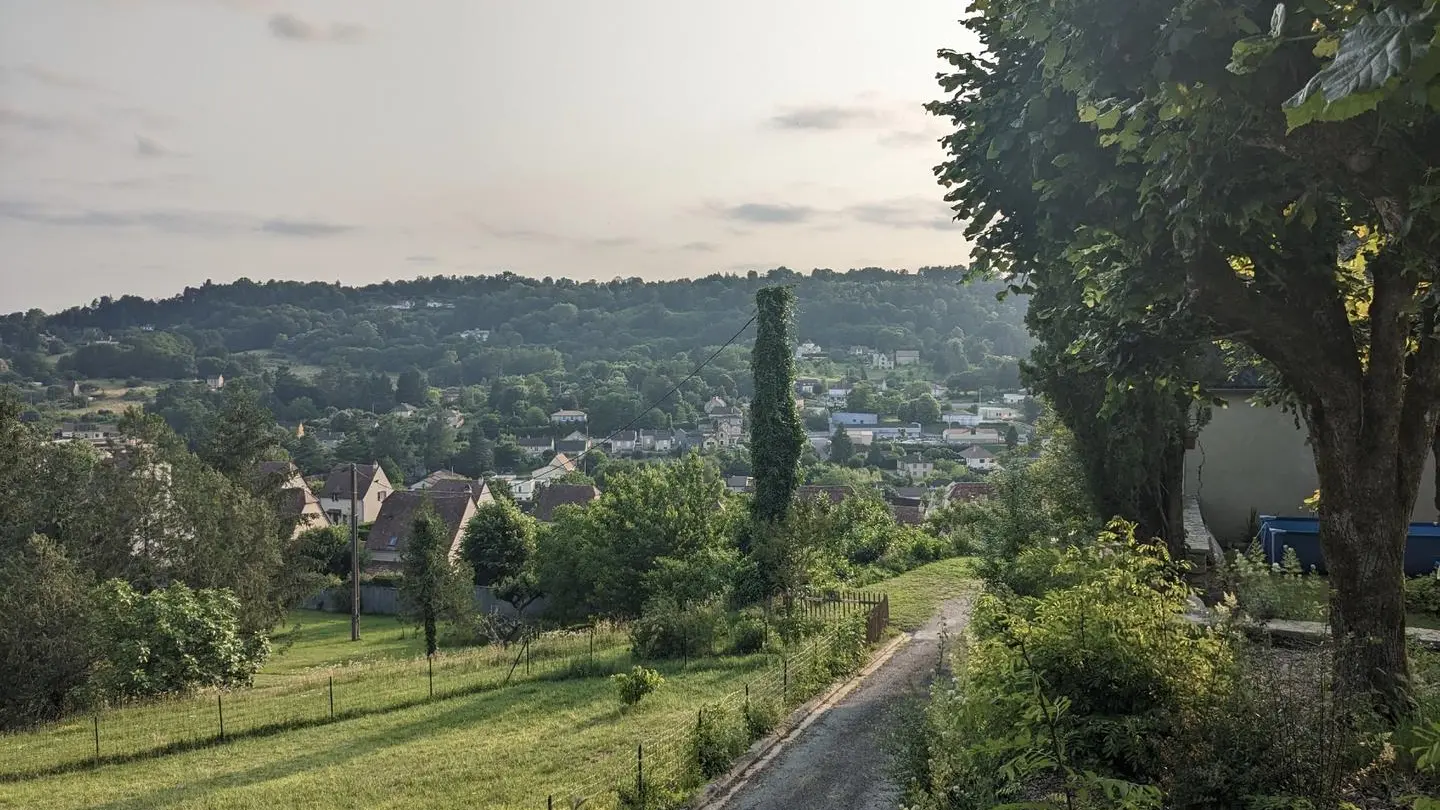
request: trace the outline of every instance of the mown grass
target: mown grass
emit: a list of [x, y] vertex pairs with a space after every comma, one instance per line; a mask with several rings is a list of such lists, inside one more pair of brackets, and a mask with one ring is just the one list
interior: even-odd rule
[[[544, 808], [549, 795], [563, 808], [572, 792], [593, 796], [586, 810], [606, 810], [612, 799], [596, 796], [618, 783], [633, 784], [635, 746], [645, 744], [646, 773], [657, 782], [686, 770], [687, 735], [701, 707], [725, 699], [735, 704], [748, 686], [751, 699], [798, 703], [805, 645], [791, 655], [787, 688], [777, 656], [761, 654], [657, 664], [667, 683], [633, 710], [621, 712], [613, 684], [604, 676], [564, 678], [590, 641], [583, 635], [554, 642], [548, 656], [536, 655], [528, 677], [513, 648], [454, 652], [436, 660], [436, 698], [428, 694], [428, 670], [416, 636], [393, 618], [363, 616], [361, 643], [349, 642], [348, 615], [294, 612], [276, 639], [277, 652], [252, 688], [223, 696], [227, 741], [216, 742], [219, 709], [214, 694], [108, 713], [102, 717], [101, 749], [108, 757], [174, 738], [190, 742], [166, 753], [0, 783], [0, 807], [97, 808], [300, 808], [319, 807]], [[920, 626], [944, 599], [963, 592], [969, 573], [968, 560], [949, 560], [920, 568], [875, 587], [890, 594], [892, 619], [905, 630]], [[0, 738], [1, 759], [46, 761], [60, 755], [79, 766], [94, 752], [92, 719], [81, 716], [41, 734]], [[623, 634], [615, 632], [596, 648], [599, 673], [631, 666]], [[329, 684], [335, 682], [336, 719], [329, 718]], [[497, 689], [512, 665], [515, 682]]]
[[424, 639], [396, 616], [361, 615], [361, 637], [358, 643], [350, 640], [350, 615], [308, 610], [296, 610], [289, 613], [285, 621], [271, 638], [272, 653], [260, 675], [294, 673], [320, 667], [335, 666], [386, 659], [422, 657], [424, 653]]
[[871, 589], [888, 593], [890, 601], [890, 619], [892, 627], [904, 631], [916, 631], [935, 613], [941, 602], [974, 589], [974, 559], [969, 557], [957, 557], [928, 564], [875, 584]]
[[758, 655], [663, 667], [667, 683], [629, 712], [621, 712], [613, 686], [604, 678], [525, 683], [498, 691], [426, 703], [396, 711], [161, 757], [0, 786], [0, 807], [91, 808], [126, 810], [145, 808], [413, 808], [545, 808], [547, 795], [555, 794], [557, 808], [573, 786], [634, 779], [633, 757], [637, 743], [647, 743], [647, 771], [655, 780], [678, 768], [687, 730], [699, 707], [743, 687], [767, 662]]

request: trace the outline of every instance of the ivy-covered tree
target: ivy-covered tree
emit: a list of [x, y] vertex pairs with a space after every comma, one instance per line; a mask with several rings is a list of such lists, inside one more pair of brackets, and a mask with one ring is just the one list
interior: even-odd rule
[[951, 98], [930, 106], [958, 126], [944, 142], [952, 157], [938, 172], [959, 217], [969, 219], [977, 270], [1018, 274], [1019, 286], [1073, 283], [1081, 294], [1056, 298], [1063, 311], [1098, 327], [1082, 335], [1093, 355], [1126, 370], [1127, 334], [1181, 341], [1186, 334], [1242, 344], [1268, 363], [1307, 426], [1321, 483], [1321, 543], [1330, 572], [1332, 629], [1338, 641], [1336, 680], [1348, 693], [1374, 694], [1396, 711], [1408, 700], [1401, 557], [1440, 403], [1440, 338], [1436, 332], [1440, 252], [1440, 85], [1428, 54], [1440, 20], [1434, 0], [1366, 4], [1117, 0], [990, 0], [964, 23], [984, 47], [981, 53], [941, 52], [956, 68], [941, 81]]
[[441, 620], [454, 617], [465, 609], [473, 597], [469, 590], [472, 575], [452, 560], [447, 526], [432, 505], [427, 502], [416, 512], [407, 546], [402, 556], [403, 570], [400, 593], [405, 613], [424, 632], [427, 656], [434, 655], [438, 647], [438, 625]]
[[774, 286], [761, 289], [756, 295], [757, 327], [751, 362], [755, 393], [751, 406], [750, 454], [755, 482], [755, 493], [752, 508], [753, 515], [760, 523], [771, 523], [784, 519], [799, 483], [799, 461], [806, 438], [794, 402], [794, 367], [791, 330], [793, 321], [794, 293], [789, 287]]

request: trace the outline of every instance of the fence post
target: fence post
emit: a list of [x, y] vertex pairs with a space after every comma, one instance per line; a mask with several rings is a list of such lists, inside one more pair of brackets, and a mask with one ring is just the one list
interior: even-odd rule
[[100, 748], [99, 725], [98, 723], [99, 717], [97, 713], [93, 718], [94, 728], [94, 737], [95, 757], [97, 761], [100, 759]]
[[223, 711], [223, 693], [217, 692], [217, 706], [219, 722], [219, 740], [223, 742], [225, 738]]
[[637, 744], [637, 792], [641, 807], [645, 805], [644, 798], [643, 758], [643, 742]]
[[589, 628], [589, 667], [593, 672], [594, 660], [595, 626], [594, 626], [593, 622]]
[[333, 676], [330, 676], [328, 685], [329, 701], [329, 709], [330, 719], [334, 720], [334, 701], [333, 680]]
[[525, 671], [528, 676], [531, 671], [531, 659], [530, 638], [527, 637], [524, 648], [525, 664]]
[[788, 657], [782, 656], [782, 703], [788, 701]]
[[553, 795], [547, 796], [547, 810], [553, 810]]
[[433, 655], [427, 656], [428, 665], [429, 697], [433, 699], [434, 695], [433, 680]]

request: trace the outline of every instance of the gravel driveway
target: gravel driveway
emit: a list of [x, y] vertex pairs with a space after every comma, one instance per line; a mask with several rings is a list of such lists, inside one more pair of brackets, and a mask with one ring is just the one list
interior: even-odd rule
[[808, 810], [815, 807], [830, 810], [894, 810], [900, 797], [890, 778], [890, 756], [884, 741], [891, 728], [888, 715], [908, 697], [924, 691], [940, 659], [941, 627], [956, 635], [969, 618], [970, 601], [963, 597], [945, 602], [938, 613], [886, 662], [788, 744], [763, 769], [753, 775], [720, 807], [724, 810]]

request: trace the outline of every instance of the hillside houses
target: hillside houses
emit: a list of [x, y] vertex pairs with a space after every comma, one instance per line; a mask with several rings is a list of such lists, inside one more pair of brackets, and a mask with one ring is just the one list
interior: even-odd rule
[[470, 493], [419, 491], [401, 490], [386, 498], [366, 538], [365, 547], [371, 561], [366, 568], [369, 573], [400, 570], [403, 555], [408, 546], [416, 517], [426, 504], [430, 504], [442, 522], [452, 561], [459, 556], [464, 527], [475, 514], [476, 504]]
[[[339, 465], [333, 468], [322, 487], [321, 506], [333, 524], [348, 523], [351, 515], [352, 490], [355, 500], [357, 522], [362, 523], [376, 520], [384, 501], [396, 490], [377, 461], [369, 464]], [[352, 465], [355, 487], [352, 488]]]

